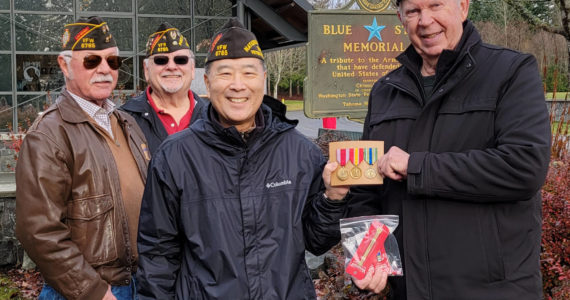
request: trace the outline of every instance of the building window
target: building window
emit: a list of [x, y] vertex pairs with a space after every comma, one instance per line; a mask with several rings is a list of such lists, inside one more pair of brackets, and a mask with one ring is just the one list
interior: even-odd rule
[[[162, 22], [168, 22], [179, 29], [188, 40], [191, 50], [196, 54], [195, 63], [198, 68], [203, 67], [212, 36], [235, 12], [235, 1], [220, 0], [32, 0], [0, 0], [0, 132], [11, 130], [25, 129], [41, 111], [54, 101], [66, 83], [57, 61], [58, 54], [61, 50], [61, 39], [64, 26], [75, 21], [78, 17], [101, 16], [109, 25], [110, 29], [116, 40], [124, 64], [120, 69], [116, 88], [111, 97], [119, 105], [132, 95], [146, 88], [143, 61], [146, 55], [146, 41]], [[201, 77], [194, 80], [202, 81]]]
[[[72, 12], [73, 4], [73, 0], [36, 0], [32, 1], [28, 0], [14, 0], [15, 10], [38, 11], [47, 11], [68, 12]], [[2, 1], [5, 2], [10, 2], [8, 1]]]
[[59, 94], [51, 93], [46, 94], [20, 95], [17, 97], [18, 101], [18, 107], [17, 111], [18, 115], [18, 131], [23, 131], [28, 129], [39, 114], [45, 110], [52, 104], [56, 101], [55, 100]]
[[215, 33], [227, 22], [227, 19], [217, 19], [199, 18], [195, 18], [195, 31], [196, 53], [207, 53], [209, 49], [210, 44], [210, 40]]
[[0, 73], [0, 92], [5, 91], [11, 91], [12, 89], [12, 83], [11, 60], [11, 55], [9, 54], [0, 54], [0, 70], [2, 70]]
[[[78, 7], [80, 11], [103, 12], [132, 12], [132, 0], [118, 0], [106, 1], [96, 0], [98, 1], [90, 0], [78, 0]], [[162, 5], [166, 4], [162, 1]], [[28, 1], [30, 0], [23, 0]]]
[[69, 15], [47, 15], [25, 14], [15, 14], [16, 34], [16, 51], [39, 51], [43, 52], [50, 51], [61, 51], [61, 36], [63, 28], [65, 24], [73, 22], [73, 16]]
[[10, 51], [11, 49], [10, 19], [10, 15], [8, 14], [0, 14], [0, 51], [5, 50]]
[[12, 96], [10, 95], [4, 95], [0, 94], [0, 131], [4, 132], [13, 131], [13, 111], [14, 111], [13, 107]]
[[130, 55], [129, 57], [123, 57], [123, 62], [121, 67], [119, 70], [119, 74], [117, 84], [115, 89], [120, 91], [127, 90], [134, 90], [134, 79], [135, 75], [134, 74], [133, 59]]
[[121, 52], [126, 51], [133, 51], [134, 44], [133, 39], [132, 18], [120, 18], [102, 17], [107, 22], [111, 32], [116, 40], [118, 48]]
[[16, 69], [17, 91], [52, 91], [61, 88], [64, 84], [64, 78], [57, 61], [57, 55], [16, 55]]
[[[169, 0], [167, 6], [165, 0], [137, 0], [138, 6], [138, 12], [144, 14], [156, 14], [179, 15], [191, 15], [191, 6], [193, 1], [185, 0]], [[223, 0], [216, 0], [221, 1]]]
[[201, 16], [219, 16], [232, 17], [232, 1], [208, 0], [201, 0], [199, 1], [194, 1], [194, 14]]

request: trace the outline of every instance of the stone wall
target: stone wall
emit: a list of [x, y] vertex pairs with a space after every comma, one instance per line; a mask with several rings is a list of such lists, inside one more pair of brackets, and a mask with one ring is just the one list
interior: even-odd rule
[[15, 197], [8, 197], [6, 198], [0, 198], [0, 266], [6, 266], [8, 265], [13, 266], [21, 263], [23, 259], [23, 251], [18, 240], [16, 239], [14, 231], [15, 219]]
[[559, 122], [561, 118], [564, 111], [567, 113], [564, 116], [564, 120], [566, 121], [570, 120], [570, 100], [567, 101], [563, 100], [546, 100], [548, 110], [552, 113], [554, 110], [555, 116], [555, 120]]
[[18, 134], [10, 134], [2, 133], [0, 136], [0, 172], [13, 172], [15, 168], [17, 154], [15, 149], [19, 149], [19, 146], [24, 135]]

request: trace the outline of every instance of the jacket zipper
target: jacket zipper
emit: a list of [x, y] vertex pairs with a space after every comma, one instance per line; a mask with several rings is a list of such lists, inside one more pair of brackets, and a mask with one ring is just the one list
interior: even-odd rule
[[[423, 204], [424, 220], [423, 224], [424, 232], [426, 239], [426, 243], [424, 246], [426, 258], [427, 270], [426, 269], [427, 275], [427, 281], [428, 299], [432, 299], [432, 288], [429, 256], [429, 249], [427, 243], [427, 203], [425, 199], [422, 200]], [[392, 82], [387, 82], [387, 84], [399, 90], [408, 94], [421, 103], [423, 102], [422, 111], [426, 104], [424, 100], [418, 99], [414, 93], [405, 87]], [[417, 76], [415, 76], [415, 79], [418, 80]], [[423, 88], [421, 92], [423, 95]], [[431, 143], [427, 146], [430, 147]], [[434, 89], [435, 91], [435, 86]], [[425, 99], [425, 94], [424, 97]], [[431, 141], [431, 136], [430, 139]]]

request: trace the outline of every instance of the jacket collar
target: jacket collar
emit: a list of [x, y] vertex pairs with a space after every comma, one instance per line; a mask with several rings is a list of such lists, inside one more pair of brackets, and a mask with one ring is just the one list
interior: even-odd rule
[[[64, 87], [56, 103], [57, 107], [63, 121], [70, 123], [79, 123], [90, 122], [89, 117], [72, 97]], [[113, 112], [117, 119], [120, 123], [124, 123], [128, 121], [120, 114], [117, 112], [116, 108]]]
[[72, 97], [66, 89], [64, 88], [56, 104], [63, 120], [64, 121], [70, 123], [78, 123], [89, 122], [89, 117], [82, 109], [79, 105]]
[[[470, 20], [466, 20], [463, 24], [463, 34], [455, 50], [443, 50], [438, 60], [436, 68], [436, 81], [439, 81], [453, 70], [456, 65], [461, 61], [464, 56], [468, 54], [471, 48], [475, 45], [481, 42], [481, 38], [478, 32]], [[423, 61], [420, 55], [416, 51], [412, 44], [404, 52], [397, 57], [398, 61], [407, 69], [413, 73], [419, 78], [421, 78], [420, 69]]]
[[[144, 91], [137, 96], [132, 98], [120, 107], [122, 109], [130, 112], [143, 113], [152, 111], [152, 108], [148, 102], [146, 94], [147, 90]], [[202, 105], [205, 100], [199, 97], [196, 93], [192, 91], [192, 94], [196, 103], [195, 104], [195, 108]]]
[[[298, 124], [298, 120], [293, 120], [287, 119], [285, 115], [286, 111], [286, 106], [277, 100], [269, 96], [265, 95], [262, 104], [259, 109], [256, 116], [256, 131], [247, 142], [248, 147], [254, 144], [265, 141], [276, 134], [293, 128]], [[224, 128], [217, 119], [217, 114], [214, 110], [212, 104], [210, 102], [201, 112], [201, 120], [196, 121], [196, 126], [192, 125], [192, 128], [204, 138], [204, 140], [208, 139], [208, 143], [219, 142], [223, 144], [231, 144], [234, 146], [243, 146], [244, 144], [240, 134], [235, 127]], [[214, 135], [218, 138], [211, 139]]]

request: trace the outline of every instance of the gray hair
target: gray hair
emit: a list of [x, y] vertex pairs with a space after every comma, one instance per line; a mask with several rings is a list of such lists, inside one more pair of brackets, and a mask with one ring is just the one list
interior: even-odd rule
[[[58, 56], [61, 56], [65, 61], [68, 67], [72, 57], [73, 51], [71, 50], [63, 50], [65, 51], [61, 51]], [[117, 50], [117, 56], [120, 56], [118, 47]]]
[[63, 58], [66, 63], [68, 67], [72, 57], [72, 51], [70, 50], [64, 50], [59, 53], [59, 56]]
[[[71, 50], [63, 50], [65, 51], [61, 51], [58, 56], [63, 58], [68, 68], [69, 72], [70, 79], [71, 79], [73, 75], [72, 74], [70, 64], [72, 57], [73, 51]], [[64, 81], [65, 81], [67, 85], [67, 82], [68, 79], [65, 75], [64, 77]], [[115, 55], [119, 56], [119, 50], [117, 47], [117, 54]]]
[[[397, 8], [401, 15], [403, 12], [401, 10], [401, 6], [402, 2], [406, 1], [404, 0], [396, 0], [396, 4]], [[461, 1], [462, 0], [456, 0], [459, 5]], [[469, 2], [472, 0], [466, 0]]]

